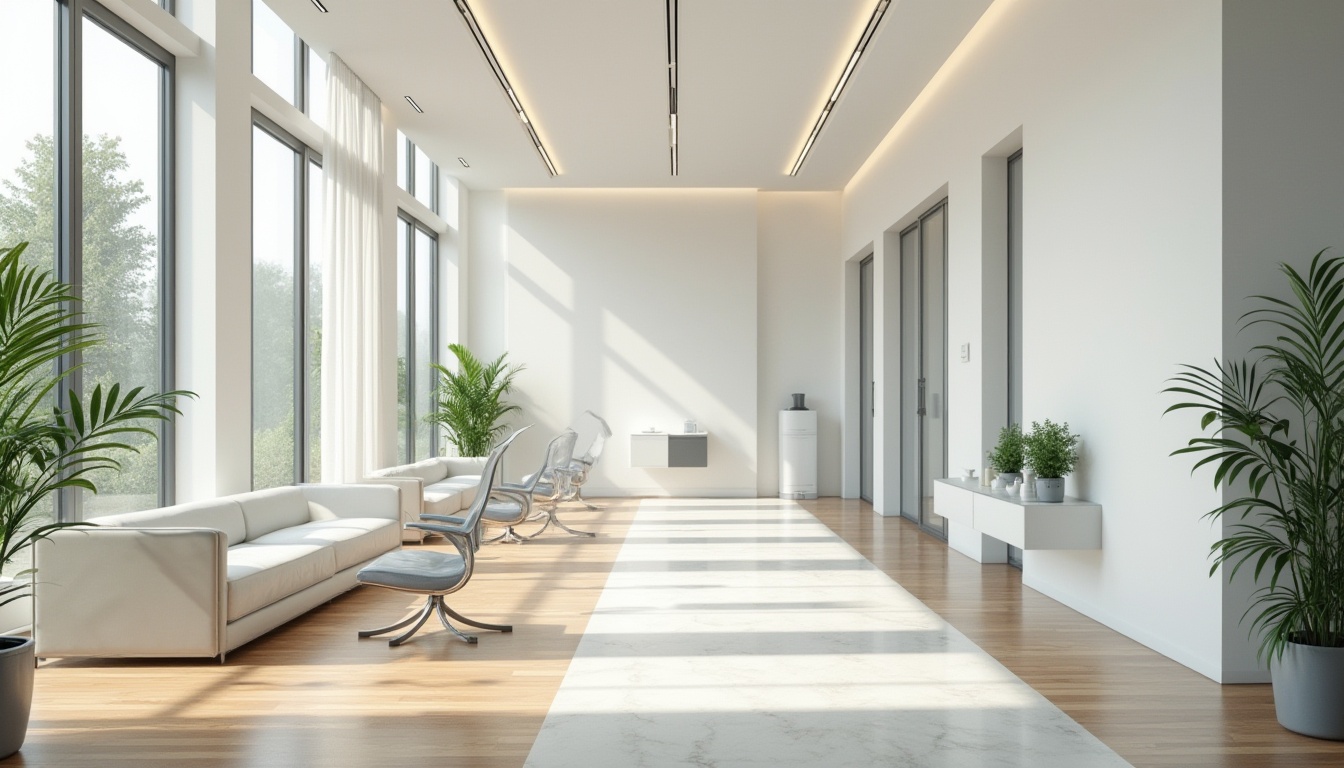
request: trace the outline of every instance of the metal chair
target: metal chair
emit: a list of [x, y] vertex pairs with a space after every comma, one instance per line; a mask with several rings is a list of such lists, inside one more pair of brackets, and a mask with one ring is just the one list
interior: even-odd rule
[[584, 455], [571, 463], [571, 468], [576, 471], [572, 480], [573, 492], [565, 501], [574, 501], [582, 504], [590, 510], [598, 510], [603, 508], [587, 501], [582, 495], [582, 487], [588, 478], [591, 471], [601, 458], [607, 439], [611, 437], [613, 433], [606, 421], [590, 410], [585, 410], [585, 414], [593, 418], [598, 423], [598, 430]]
[[468, 583], [474, 571], [474, 555], [479, 546], [482, 515], [489, 503], [500, 459], [514, 439], [528, 428], [524, 427], [511, 435], [492, 450], [484, 466], [476, 498], [463, 516], [448, 522], [406, 524], [418, 529], [444, 535], [457, 550], [456, 554], [420, 549], [395, 551], [382, 556], [358, 572], [357, 581], [362, 584], [425, 595], [426, 603], [419, 613], [386, 627], [358, 632], [360, 638], [382, 635], [409, 626], [409, 630], [389, 640], [389, 646], [398, 647], [420, 630], [432, 614], [437, 616], [447, 631], [468, 644], [477, 644], [477, 636], [463, 633], [450, 623], [449, 617], [472, 627], [510, 633], [513, 626], [491, 624], [470, 619], [457, 613], [445, 603], [444, 597], [460, 590]]
[[[570, 468], [577, 436], [573, 429], [567, 429], [549, 443], [541, 469], [525, 477], [521, 483], [501, 483], [495, 491], [499, 494], [506, 494], [517, 500], [521, 507], [522, 518], [506, 527], [506, 535], [511, 535], [515, 541], [534, 538], [546, 530], [552, 523], [576, 535], [594, 535], [570, 529], [564, 526], [554, 516], [555, 508], [570, 491], [569, 479], [573, 474]], [[523, 520], [534, 520], [546, 516], [546, 522], [536, 531], [527, 535], [519, 534], [514, 527]]]

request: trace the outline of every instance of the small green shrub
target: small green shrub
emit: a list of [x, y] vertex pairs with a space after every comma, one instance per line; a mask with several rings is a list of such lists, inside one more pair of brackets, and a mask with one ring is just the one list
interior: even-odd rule
[[1002, 473], [1020, 473], [1024, 464], [1024, 439], [1020, 424], [1014, 423], [1001, 429], [996, 447], [988, 455], [989, 462], [995, 471]]
[[1063, 478], [1074, 470], [1079, 458], [1077, 446], [1079, 436], [1069, 432], [1068, 423], [1056, 424], [1048, 419], [1043, 423], [1033, 422], [1031, 432], [1024, 437], [1024, 448], [1026, 461], [1039, 478]]

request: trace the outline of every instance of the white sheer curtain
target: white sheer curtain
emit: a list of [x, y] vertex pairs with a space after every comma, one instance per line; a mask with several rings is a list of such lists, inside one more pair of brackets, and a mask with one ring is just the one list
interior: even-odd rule
[[324, 288], [321, 363], [322, 478], [324, 482], [351, 482], [360, 480], [378, 466], [383, 392], [380, 382], [381, 248], [383, 144], [380, 99], [332, 52], [328, 72], [328, 122], [323, 155], [328, 249], [323, 262]]

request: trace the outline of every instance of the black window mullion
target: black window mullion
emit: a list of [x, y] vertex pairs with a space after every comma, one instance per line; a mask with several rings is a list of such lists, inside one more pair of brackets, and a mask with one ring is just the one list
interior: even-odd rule
[[[57, 21], [56, 62], [57, 91], [54, 148], [56, 159], [57, 214], [55, 271], [57, 278], [71, 286], [72, 293], [77, 296], [81, 294], [82, 276], [79, 254], [82, 244], [82, 122], [81, 99], [82, 0], [67, 0], [56, 4]], [[79, 367], [81, 356], [76, 352], [57, 361], [58, 374], [68, 374], [56, 391], [58, 407], [65, 411], [70, 405], [69, 391], [80, 392], [81, 377]], [[59, 490], [56, 500], [56, 517], [61, 521], [80, 520], [81, 495], [75, 488]]]

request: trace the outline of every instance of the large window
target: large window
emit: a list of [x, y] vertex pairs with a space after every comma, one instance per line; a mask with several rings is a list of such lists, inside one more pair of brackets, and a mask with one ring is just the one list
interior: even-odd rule
[[398, 443], [400, 456], [408, 462], [439, 455], [438, 434], [423, 418], [432, 411], [434, 402], [432, 365], [437, 362], [437, 276], [438, 242], [436, 233], [404, 214], [398, 221], [398, 279], [397, 283], [398, 341]]
[[252, 394], [252, 485], [257, 489], [320, 479], [319, 434], [320, 327], [321, 323], [322, 181], [319, 155], [260, 115], [254, 115], [253, 145]]
[[[75, 373], [66, 382], [84, 393], [112, 382], [161, 390], [171, 388], [172, 149], [172, 56], [100, 5], [86, 0], [4, 0], [0, 5], [0, 29], [17, 30], [0, 52], [5, 103], [14, 106], [0, 122], [0, 243], [31, 242], [26, 256], [79, 288], [88, 317], [102, 326], [103, 346], [61, 363]], [[172, 502], [171, 425], [160, 425], [158, 438], [134, 438], [138, 454], [124, 458], [122, 471], [103, 471], [93, 478], [101, 492], [97, 495], [69, 492], [54, 500], [52, 513], [65, 520], [154, 507]]]
[[439, 167], [425, 152], [401, 132], [397, 133], [397, 170], [398, 186], [409, 193], [436, 214], [441, 213], [439, 194]]
[[289, 28], [281, 18], [262, 0], [252, 0], [253, 11], [252, 38], [252, 70], [254, 75], [285, 100], [305, 113], [320, 125], [325, 125], [326, 113], [326, 62]]

